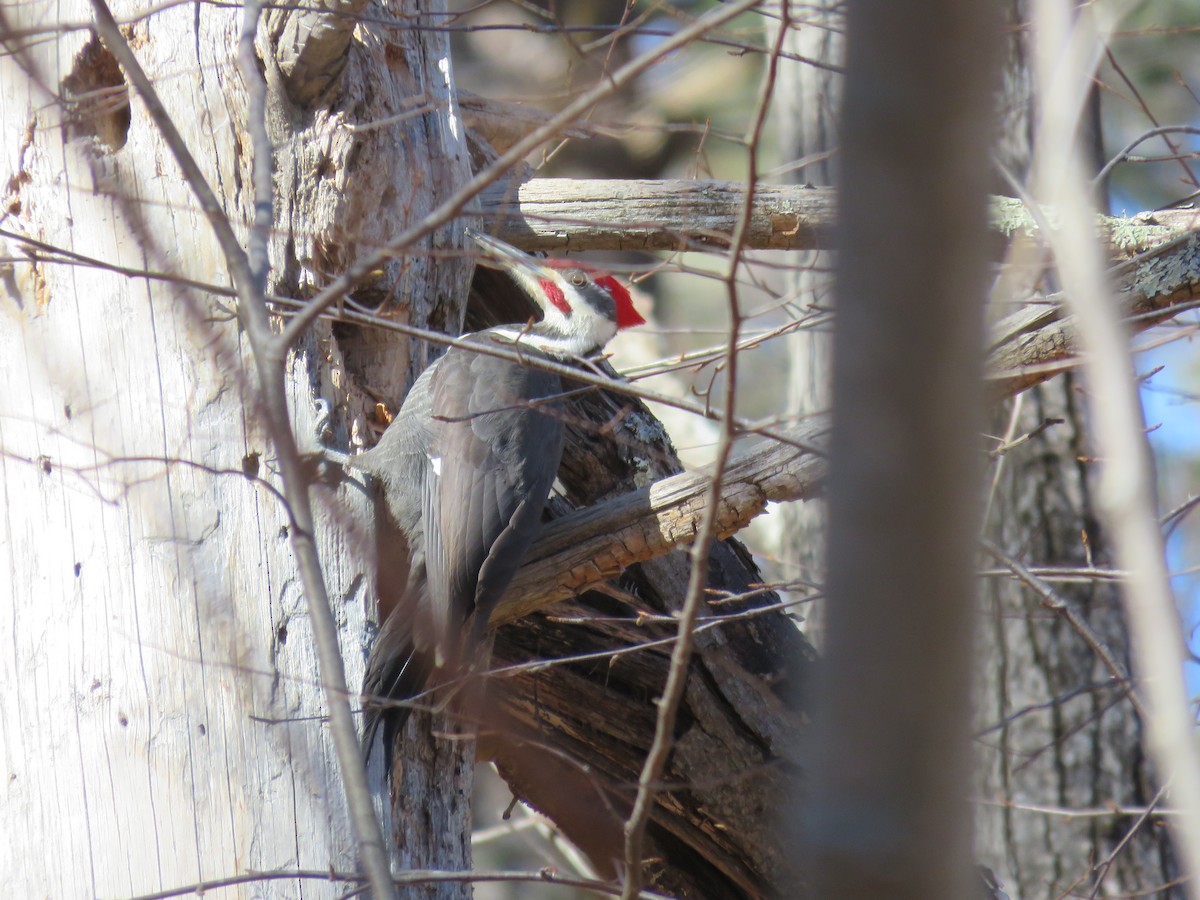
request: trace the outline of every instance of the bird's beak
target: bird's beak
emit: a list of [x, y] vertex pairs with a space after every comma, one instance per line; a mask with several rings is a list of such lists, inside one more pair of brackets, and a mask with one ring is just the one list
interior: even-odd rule
[[484, 255], [478, 260], [479, 264], [506, 271], [533, 297], [540, 297], [545, 292], [539, 283], [547, 281], [555, 281], [556, 273], [548, 267], [543, 265], [534, 257], [515, 247], [488, 235], [470, 229], [466, 232], [484, 251]]

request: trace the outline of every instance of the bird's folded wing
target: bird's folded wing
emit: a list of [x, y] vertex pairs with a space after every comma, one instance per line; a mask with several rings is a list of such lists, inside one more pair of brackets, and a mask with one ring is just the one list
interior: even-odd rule
[[441, 647], [446, 654], [457, 655], [462, 628], [474, 614], [477, 634], [511, 581], [540, 528], [541, 515], [561, 459], [564, 427], [555, 397], [561, 392], [558, 376], [456, 347], [440, 363], [433, 387], [432, 410], [436, 429], [429, 462], [431, 469], [424, 494], [425, 552], [430, 602]]

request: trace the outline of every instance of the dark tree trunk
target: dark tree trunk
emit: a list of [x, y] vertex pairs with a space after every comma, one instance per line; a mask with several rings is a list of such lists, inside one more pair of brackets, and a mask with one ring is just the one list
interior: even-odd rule
[[[1155, 781], [1142, 751], [1139, 719], [1127, 696], [1127, 684], [1115, 681], [1092, 649], [1064, 617], [1041, 606], [1032, 591], [1007, 576], [985, 579], [980, 643], [978, 848], [980, 861], [995, 869], [1012, 899], [1055, 896], [1073, 890], [1087, 895], [1103, 881], [1102, 894], [1148, 891], [1165, 898], [1185, 895], [1182, 886], [1166, 887], [1179, 874], [1162, 819], [1112, 811], [1115, 807], [1143, 808], [1156, 797]], [[1004, 457], [995, 492], [988, 537], [1012, 557], [1031, 567], [1110, 568], [1111, 560], [1092, 505], [1090, 453], [1083, 396], [1076, 378], [1067, 375], [1020, 395], [1015, 435], [1027, 434], [1048, 420], [1062, 420]], [[1129, 671], [1126, 629], [1116, 581], [1089, 580], [1052, 584], [1059, 595], [1076, 608]]]
[[[1047, 896], [1153, 892], [1158, 896], [1182, 896], [1182, 887], [1166, 887], [1178, 874], [1167, 832], [1156, 819], [1105, 812], [1115, 806], [1143, 807], [1155, 797], [1154, 782], [1142, 751], [1139, 719], [1122, 683], [1117, 683], [1080, 634], [1060, 615], [1040, 605], [1034, 593], [1011, 578], [995, 577], [984, 579], [979, 647], [977, 852], [980, 862], [994, 869], [1012, 900]], [[1093, 506], [1086, 398], [1076, 377], [1068, 374], [1029, 390], [994, 413], [991, 433], [1019, 437], [1057, 421], [1000, 459], [985, 534], [1006, 553], [1026, 566], [1107, 567], [1111, 563]], [[1027, 56], [1028, 16], [1025, 0], [1010, 0], [1010, 36], [1001, 111], [999, 158], [1008, 171], [1021, 178], [1031, 162], [1035, 103]], [[1129, 671], [1125, 622], [1116, 581], [1086, 580], [1052, 585], [1077, 610]], [[1088, 122], [1097, 168], [1102, 157], [1098, 99], [1094, 92]], [[1095, 811], [1099, 814], [1054, 814], [1050, 809]]]

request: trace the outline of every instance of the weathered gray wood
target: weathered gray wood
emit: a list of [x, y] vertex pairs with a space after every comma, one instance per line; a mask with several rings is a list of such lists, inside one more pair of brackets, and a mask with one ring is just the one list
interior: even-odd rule
[[[629, 181], [606, 179], [532, 179], [515, 187], [510, 183], [498, 184], [480, 196], [480, 208], [486, 228], [509, 242], [528, 249], [547, 250], [597, 249], [646, 250], [726, 247], [743, 202], [744, 190], [739, 183], [712, 181]], [[755, 205], [745, 246], [758, 249], [797, 249], [828, 245], [834, 220], [834, 196], [831, 190], [779, 185], [760, 185], [755, 192]]]
[[[496, 184], [481, 195], [478, 207], [486, 230], [527, 250], [677, 250], [727, 247], [745, 198], [741, 183], [706, 180], [647, 180], [532, 178], [515, 184], [511, 181]], [[830, 249], [836, 221], [837, 197], [834, 188], [801, 184], [761, 184], [755, 189], [746, 246], [750, 249], [809, 250]], [[1097, 227], [1109, 243], [1115, 258], [1125, 258], [1148, 249], [1197, 224], [1195, 210], [1171, 210], [1125, 217], [1097, 216]], [[1021, 200], [996, 196], [989, 203], [989, 218], [993, 231], [1005, 240], [1015, 235], [1037, 236], [1038, 224]]]
[[[5, 390], [0, 411], [7, 587], [0, 590], [5, 634], [2, 711], [9, 788], [3, 795], [5, 889], [19, 896], [130, 896], [245, 871], [313, 865], [352, 870], [356, 865], [330, 746], [323, 731], [315, 659], [286, 532], [288, 518], [275, 497], [239, 474], [248, 455], [261, 455], [260, 473], [270, 481], [267, 439], [256, 423], [254, 376], [235, 326], [204, 293], [80, 268], [14, 266], [2, 303]], [[6, 55], [0, 82], [4, 134], [25, 136], [24, 152], [4, 155], [15, 191], [6, 228], [133, 268], [148, 266], [206, 280], [225, 280], [224, 264], [210, 230], [137, 102], [122, 147], [81, 127], [65, 143], [56, 128], [62, 113]], [[236, 10], [205, 10], [196, 36], [192, 11], [177, 7], [133, 29], [141, 60], [166, 86], [165, 101], [212, 183], [220, 185], [235, 225], [246, 221], [249, 195], [232, 189], [249, 176], [236, 146], [244, 97], [228, 80], [239, 23]], [[25, 59], [47, 84], [58, 84], [73, 71], [85, 85], [114, 68], [85, 32], [73, 32], [31, 48]], [[364, 632], [363, 555], [344, 554], [326, 570], [332, 592], [342, 599], [343, 639], [352, 647]], [[312, 433], [312, 396], [302, 388], [295, 411], [302, 433]], [[192, 63], [206, 78], [177, 78], [180, 46], [194, 48]], [[337, 560], [340, 536], [323, 526], [318, 536], [322, 556]], [[87, 18], [86, 3], [58, 8], [64, 19]], [[298, 889], [283, 881], [262, 891], [282, 896]], [[317, 896], [337, 896], [333, 884], [305, 888]]]
[[274, 49], [274, 60], [282, 74], [288, 97], [299, 106], [306, 107], [335, 85], [348, 62], [350, 42], [360, 14], [367, 8], [367, 0], [327, 0], [299, 8], [275, 8], [267, 13], [267, 23]]
[[[655, 558], [690, 543], [695, 535], [708, 483], [705, 473], [685, 473], [668, 476], [647, 487], [626, 492], [614, 499], [572, 513], [547, 525], [492, 619], [500, 625], [613, 578], [634, 563]], [[721, 539], [733, 535], [766, 509], [767, 503], [809, 499], [817, 494], [825, 471], [825, 458], [792, 445], [768, 440], [732, 460], [726, 470], [717, 530]], [[823, 425], [796, 430], [796, 438], [810, 446], [817, 440]]]
[[[273, 492], [271, 449], [260, 426], [253, 369], [224, 300], [191, 287], [79, 266], [16, 263], [2, 272], [0, 295], [3, 391], [0, 404], [1, 551], [10, 577], [0, 580], [0, 628], [6, 648], [0, 673], [6, 789], [0, 796], [0, 818], [9, 824], [0, 854], [7, 892], [21, 896], [129, 896], [259, 870], [355, 870], [355, 855], [323, 715], [316, 661], [287, 536], [290, 521]], [[123, 267], [170, 272], [201, 283], [229, 281], [210, 230], [141, 107], [60, 107], [38, 85], [63, 86], [68, 99], [120, 85], [119, 70], [86, 32], [73, 30], [0, 57], [0, 122], [9, 138], [3, 158], [7, 230]], [[451, 110], [444, 37], [367, 26], [346, 56], [350, 78], [335, 107], [301, 113], [278, 91], [269, 118], [279, 176], [271, 290], [303, 296], [392, 229], [433, 206], [465, 173], [465, 149]], [[241, 10], [166, 8], [131, 27], [132, 44], [238, 230], [250, 218], [245, 99], [233, 62]], [[293, 413], [302, 442], [315, 448], [323, 413], [316, 400], [353, 398], [346, 418], [330, 427], [362, 432], [374, 401], [358, 391], [355, 375], [398, 397], [424, 360], [401, 340], [339, 344], [323, 325], [291, 359]], [[353, 494], [326, 510], [317, 535], [352, 685], [360, 682], [373, 616], [371, 541], [354, 523], [370, 517], [365, 499]], [[453, 255], [431, 256], [428, 244], [385, 268], [369, 288], [404, 301], [392, 310], [415, 324], [459, 327], [469, 271]], [[423, 867], [461, 869], [469, 865], [469, 813], [460, 801], [408, 848], [406, 858]], [[292, 879], [236, 888], [237, 896], [342, 896], [342, 884]], [[436, 111], [404, 118], [415, 90], [437, 98]], [[442, 748], [459, 759], [468, 785], [473, 753], [459, 742]], [[33, 9], [5, 11], [8, 27], [35, 27]], [[461, 232], [449, 228], [433, 236], [432, 247], [460, 248]], [[86, 3], [56, 8], [64, 21], [88, 19]], [[464, 897], [468, 886], [439, 887], [437, 896]], [[20, 242], [7, 241], [4, 255], [21, 256]]]
[[[349, 266], [423, 218], [470, 177], [465, 140], [455, 103], [447, 33], [410, 27], [418, 14], [436, 15], [444, 3], [374, 4], [360, 23], [335, 90], [307, 115], [280, 95], [273, 123], [278, 151], [279, 223], [273, 248], [275, 293], [309, 297]], [[409, 720], [403, 755], [388, 793], [378, 766], [372, 771], [397, 867], [461, 871], [470, 868], [470, 798], [474, 758], [471, 741], [446, 739], [454, 725], [420, 712]], [[380, 397], [398, 406], [411, 381], [430, 363], [427, 345], [376, 329], [319, 332], [315, 346], [324, 352], [306, 362], [311, 374], [330, 381], [330, 396], [338, 412], [330, 426], [354, 442], [366, 439]], [[463, 260], [463, 225], [454, 222], [387, 260], [354, 294], [360, 302], [380, 304], [382, 315], [424, 328], [460, 334], [471, 270]], [[403, 559], [379, 558], [365, 602], [371, 619], [376, 620], [375, 596], [407, 566]], [[432, 887], [430, 897], [469, 897], [470, 885], [446, 883]], [[364, 661], [373, 633], [361, 635], [358, 662]], [[304, 18], [304, 9], [287, 12]]]

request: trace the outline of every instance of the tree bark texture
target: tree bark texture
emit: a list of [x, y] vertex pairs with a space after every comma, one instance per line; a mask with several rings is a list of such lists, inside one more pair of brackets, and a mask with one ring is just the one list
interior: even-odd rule
[[[1182, 887], [1167, 887], [1178, 872], [1167, 832], [1159, 819], [1116, 813], [1114, 807], [1145, 808], [1158, 790], [1142, 750], [1140, 723], [1126, 690], [1062, 613], [1046, 609], [1027, 585], [1004, 575], [984, 579], [977, 651], [977, 861], [992, 868], [1013, 900], [1073, 894], [1182, 896]], [[1093, 504], [1086, 399], [1074, 373], [1066, 373], [997, 406], [992, 415], [990, 434], [1031, 438], [993, 460], [986, 537], [1025, 566], [1106, 567], [1110, 562]], [[1022, 0], [1006, 3], [1009, 26], [997, 156], [1010, 173], [1023, 178], [1032, 158], [1036, 113], [1029, 59], [1028, 4]], [[1088, 580], [1051, 584], [1129, 670], [1128, 641], [1116, 582]], [[992, 362], [1006, 357], [1015, 369], [1021, 347], [1064, 345], [1051, 326], [1026, 343], [1021, 329], [999, 324]], [[1024, 284], [1014, 287], [1017, 297], [1030, 293], [1045, 274], [1032, 264]], [[1104, 811], [1099, 815], [1052, 814], [1049, 809]], [[1099, 123], [1093, 123], [1100, 158]]]
[[[256, 869], [354, 869], [337, 777], [323, 725], [313, 649], [279, 503], [245, 473], [272, 480], [270, 449], [258, 423], [252, 367], [223, 301], [192, 287], [36, 260], [0, 270], [1, 333], [0, 462], [4, 484], [3, 549], [12, 578], [0, 612], [1, 669], [5, 780], [0, 819], [27, 824], [0, 848], [15, 894], [132, 895]], [[334, 3], [295, 23], [299, 11], [273, 11], [259, 41], [273, 101], [267, 117], [276, 146], [277, 201], [271, 289], [304, 297], [428, 210], [466, 174], [438, 31], [388, 26], [379, 7], [338, 56]], [[634, 567], [607, 593], [596, 592], [498, 631], [496, 666], [590, 652], [601, 656], [494, 678], [504, 716], [482, 743], [521, 797], [544, 810], [609, 874], [665, 675], [669, 644], [608, 658], [607, 651], [674, 634], [674, 625], [651, 618], [677, 609], [687, 561], [679, 552]], [[101, 102], [123, 86], [118, 68], [88, 33], [76, 30], [0, 59], [6, 231], [107, 262], [174, 273], [203, 283], [227, 281], [223, 259], [142, 109]], [[687, 896], [759, 896], [776, 886], [786, 847], [766, 813], [795, 778], [804, 712], [793, 694], [813, 655], [769, 592], [729, 602], [715, 595], [712, 613], [763, 612], [701, 633], [672, 760], [650, 834], [657, 888]], [[165, 91], [169, 106], [236, 226], [250, 217], [244, 95], [231, 63], [239, 23], [232, 11], [167, 9], [128, 28], [137, 53]], [[629, 185], [543, 184], [541, 214], [490, 219], [527, 247], [597, 246], [587, 234], [608, 228], [610, 246], [722, 245], [739, 192], [730, 186], [644, 185], [636, 205]], [[395, 406], [430, 354], [425, 344], [343, 324], [319, 326], [292, 359], [293, 409], [300, 434], [364, 444], [380, 428], [375, 401]], [[469, 863], [470, 742], [432, 739], [447, 727], [414, 715], [390, 824], [400, 865], [464, 869]], [[638, 402], [597, 392], [579, 405], [558, 511], [611, 498], [678, 470], [668, 442]], [[452, 260], [462, 235], [451, 227], [384, 265], [354, 296], [400, 321], [453, 333], [461, 329], [466, 269]], [[357, 684], [373, 632], [376, 580], [366, 502], [350, 490], [328, 501], [319, 536], [352, 684]], [[756, 247], [829, 240], [831, 193], [785, 188], [763, 191]], [[738, 595], [759, 580], [743, 549], [729, 540], [711, 555], [713, 588]], [[677, 221], [692, 237], [662, 229], [662, 199], [708, 207], [709, 217]], [[1196, 255], [1183, 248], [1165, 268], [1181, 299]], [[472, 327], [527, 318], [528, 311], [477, 306]], [[771, 483], [800, 497], [813, 485], [782, 469]], [[295, 880], [241, 889], [244, 895], [295, 895]], [[607, 206], [610, 223], [591, 201], [599, 191], [624, 202]], [[339, 888], [305, 882], [306, 896], [341, 895]], [[63, 20], [87, 19], [80, 5], [60, 7]], [[5, 10], [4, 28], [37, 26]], [[1067, 346], [1054, 338], [1035, 342], [1038, 354]], [[11, 256], [30, 245], [2, 237]], [[438, 896], [463, 896], [467, 888], [447, 885]], [[56, 865], [43, 865], [45, 846], [55, 847]], [[340, 410], [329, 419], [317, 399]]]
[[[1003, 574], [985, 580], [979, 644], [977, 844], [980, 862], [995, 870], [1012, 900], [1090, 892], [1102, 882], [1101, 895], [1147, 892], [1164, 897], [1185, 896], [1182, 886], [1169, 886], [1179, 873], [1162, 818], [1118, 810], [1145, 808], [1154, 800], [1158, 785], [1142, 751], [1139, 721], [1127, 695], [1129, 685], [1116, 680], [1077, 630], [1061, 615], [1042, 606], [1030, 588]], [[1111, 568], [1106, 542], [1092, 507], [1092, 467], [1083, 396], [1077, 379], [1068, 374], [1020, 396], [1014, 434], [1029, 434], [1047, 421], [1054, 423], [1002, 458], [992, 502], [993, 514], [987, 533], [993, 542], [1029, 567]], [[1093, 580], [1052, 584], [1058, 594], [1075, 607], [1129, 671], [1125, 622], [1115, 581]], [[1004, 433], [1009, 409], [997, 414], [993, 427]]]
[[[312, 40], [326, 33], [307, 21], [313, 11], [276, 9], [271, 17], [272, 52], [280, 63], [272, 122], [278, 152], [278, 222], [273, 289], [284, 296], [309, 296], [352, 264], [360, 254], [372, 252], [427, 214], [471, 176], [466, 144], [457, 115], [446, 33], [410, 27], [415, 15], [436, 13], [442, 4], [401, 3], [376, 5], [356, 27], [354, 42], [344, 58], [306, 69], [304, 53], [295, 54], [295, 34]], [[453, 738], [454, 727], [420, 711], [410, 718], [405, 749], [388, 789], [380, 766], [373, 769], [386, 835], [392, 838], [395, 866], [460, 871], [470, 868], [470, 806], [473, 765], [472, 742]], [[382, 425], [374, 409], [381, 398], [397, 408], [413, 379], [431, 362], [427, 345], [382, 330], [339, 327], [317, 334], [308, 373], [313, 382], [331, 390], [340, 413], [330, 421], [331, 438], [357, 443], [370, 439], [363, 431]], [[388, 259], [367, 282], [355, 286], [354, 300], [410, 325], [457, 335], [461, 331], [471, 267], [462, 261], [463, 229], [456, 222]], [[374, 579], [366, 613], [377, 623], [375, 604], [404, 579], [408, 562], [391, 547], [376, 546]], [[433, 888], [435, 897], [469, 896], [469, 885], [447, 883]], [[359, 640], [353, 685], [359, 684], [372, 633]], [[334, 91], [312, 87], [334, 77], [329, 68], [341, 69]], [[430, 114], [405, 115], [416, 104], [430, 107]], [[307, 97], [319, 98], [311, 108], [292, 101]], [[345, 20], [334, 14], [327, 20], [334, 25]]]
[[[643, 250], [675, 250], [728, 247], [745, 199], [745, 187], [742, 183], [701, 179], [664, 179], [656, 180], [547, 178], [526, 176], [493, 184], [480, 194], [476, 211], [488, 232], [530, 251]], [[759, 184], [753, 193], [746, 248], [758, 250], [830, 250], [837, 222], [837, 192], [832, 186], [805, 182], [794, 184]], [[1097, 228], [1110, 245], [1114, 260], [1126, 259], [1196, 225], [1197, 213], [1193, 208], [1159, 210], [1130, 217], [1098, 216]], [[1023, 200], [995, 194], [987, 208], [994, 239], [991, 247], [1000, 255], [1014, 236], [1038, 237], [1039, 223]], [[920, 216], [898, 218], [896, 228], [924, 223]]]
[[[5, 270], [1, 296], [4, 390], [0, 419], [5, 579], [0, 630], [8, 651], [1, 662], [4, 778], [0, 815], [9, 824], [0, 857], [8, 891], [21, 896], [122, 896], [178, 887], [255, 870], [356, 870], [336, 766], [324, 725], [314, 649], [288, 539], [289, 519], [273, 492], [271, 449], [261, 426], [252, 363], [225, 300], [188, 286], [89, 268], [84, 265], [17, 264]], [[28, 237], [107, 263], [219, 284], [229, 281], [212, 233], [137, 98], [128, 107], [121, 72], [100, 43], [80, 29], [7, 44], [0, 77], [9, 255]], [[375, 23], [360, 25], [341, 62], [348, 74], [314, 106], [297, 106], [284, 90], [265, 29], [258, 45], [273, 93], [268, 121], [276, 149], [276, 212], [271, 290], [304, 297], [465, 177], [465, 144], [447, 115], [444, 35], [380, 23], [389, 10], [373, 6]], [[244, 232], [252, 200], [245, 94], [233, 63], [241, 12], [180, 6], [130, 24], [125, 31], [237, 230]], [[344, 342], [322, 325], [291, 358], [292, 411], [302, 442], [312, 447], [328, 421], [317, 401], [348, 402], [350, 430], [362, 431], [372, 404], [359, 385], [397, 398], [423, 361], [404, 340]], [[366, 501], [352, 495], [326, 509], [317, 537], [352, 685], [360, 682], [374, 617], [370, 535], [353, 524], [369, 515]], [[450, 229], [388, 263], [364, 292], [402, 320], [459, 330], [469, 270], [453, 256], [428, 252], [460, 246], [461, 234]], [[396, 831], [433, 838], [408, 841], [399, 859], [424, 867], [460, 869], [469, 865], [469, 814], [459, 802], [421, 831], [399, 823]], [[240, 896], [342, 896], [343, 884], [292, 879], [243, 885]], [[426, 788], [457, 764], [460, 790], [469, 794], [471, 750], [448, 742]], [[425, 91], [443, 98], [435, 112], [376, 127]], [[38, 27], [33, 8], [11, 8], [0, 32]], [[89, 19], [87, 3], [56, 7], [63, 22]], [[449, 884], [435, 895], [462, 897], [469, 889]], [[118, 3], [118, 19], [138, 11]]]

